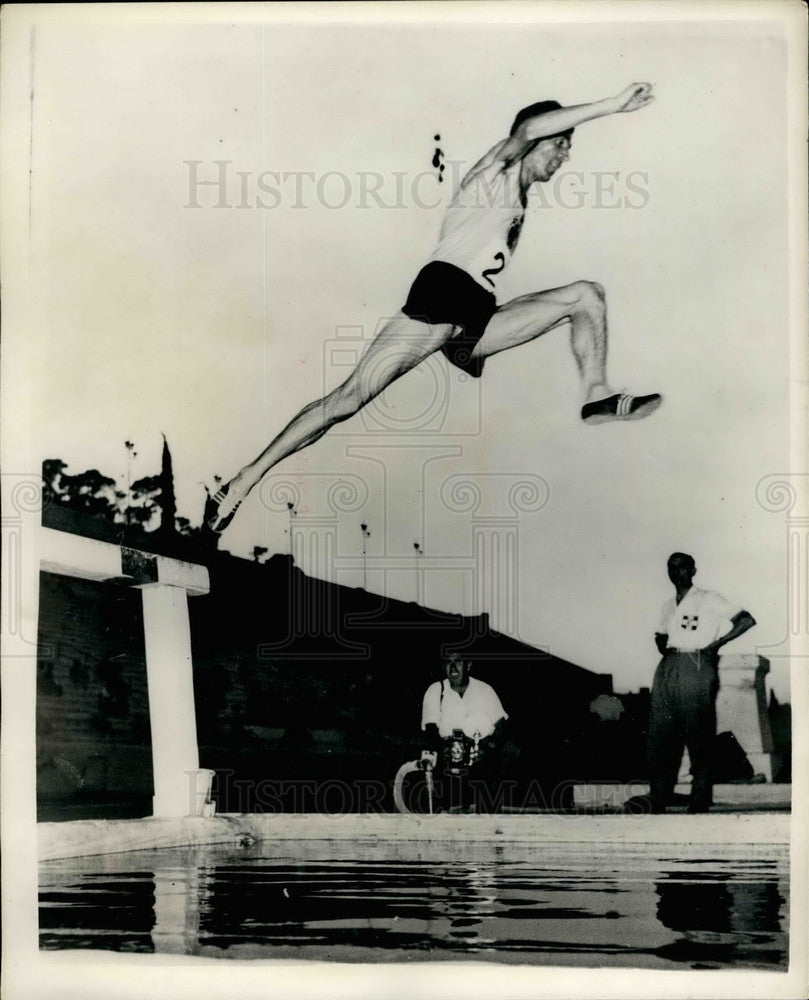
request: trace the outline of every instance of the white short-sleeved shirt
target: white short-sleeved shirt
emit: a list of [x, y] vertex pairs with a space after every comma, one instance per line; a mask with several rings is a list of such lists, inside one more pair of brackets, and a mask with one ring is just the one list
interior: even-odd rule
[[669, 647], [690, 651], [704, 648], [728, 630], [730, 620], [743, 609], [731, 603], [716, 592], [704, 590], [692, 586], [678, 605], [673, 597], [664, 604], [658, 633], [667, 634]]
[[471, 739], [477, 732], [482, 739], [491, 735], [497, 722], [508, 717], [494, 689], [483, 681], [470, 676], [463, 698], [453, 690], [448, 680], [433, 683], [424, 694], [421, 727], [423, 731], [428, 724], [436, 724], [442, 737], [450, 736], [455, 729], [460, 729]]

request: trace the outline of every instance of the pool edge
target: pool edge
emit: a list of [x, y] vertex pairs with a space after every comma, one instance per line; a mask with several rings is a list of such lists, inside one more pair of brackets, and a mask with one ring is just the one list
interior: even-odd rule
[[259, 841], [435, 841], [517, 843], [680, 844], [790, 844], [791, 815], [784, 813], [757, 812], [752, 814], [726, 813], [686, 816], [679, 814], [635, 816], [573, 815], [519, 815], [487, 816], [367, 814], [324, 815], [308, 814], [224, 814], [214, 817], [148, 818], [124, 820], [88, 820], [42, 823], [37, 824], [39, 861], [130, 851], [211, 844], [247, 846]]

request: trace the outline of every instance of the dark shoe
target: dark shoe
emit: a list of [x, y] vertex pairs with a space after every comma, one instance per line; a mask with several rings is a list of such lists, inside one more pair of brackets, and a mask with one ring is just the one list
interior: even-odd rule
[[204, 525], [211, 531], [218, 534], [222, 532], [228, 527], [239, 508], [244, 498], [236, 495], [230, 495], [230, 483], [222, 487], [215, 494], [207, 496], [203, 520]]
[[662, 396], [656, 393], [642, 396], [633, 396], [622, 392], [584, 405], [581, 412], [582, 420], [589, 424], [598, 424], [610, 421], [623, 420], [636, 420], [644, 418], [654, 412], [662, 404]]

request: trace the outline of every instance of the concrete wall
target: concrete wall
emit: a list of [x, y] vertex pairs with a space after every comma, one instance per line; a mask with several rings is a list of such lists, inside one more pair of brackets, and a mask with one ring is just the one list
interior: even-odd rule
[[89, 796], [102, 799], [107, 795], [132, 800], [136, 816], [149, 814], [152, 791], [152, 762], [140, 592], [89, 581], [45, 573], [41, 574], [39, 630], [40, 656], [37, 671], [37, 747], [38, 797], [41, 807], [54, 800], [76, 801]]

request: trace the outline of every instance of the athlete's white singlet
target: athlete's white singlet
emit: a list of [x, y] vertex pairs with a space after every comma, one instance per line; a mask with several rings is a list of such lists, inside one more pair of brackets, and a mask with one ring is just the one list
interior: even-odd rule
[[503, 170], [501, 162], [496, 161], [476, 176], [467, 187], [459, 187], [444, 217], [438, 245], [429, 260], [447, 262], [464, 270], [488, 291], [494, 292], [496, 279], [509, 261], [517, 243], [525, 214], [525, 207], [521, 200], [519, 183], [520, 161]]

